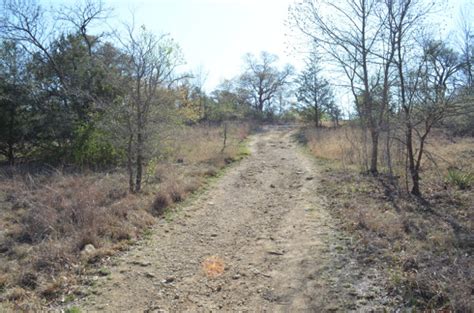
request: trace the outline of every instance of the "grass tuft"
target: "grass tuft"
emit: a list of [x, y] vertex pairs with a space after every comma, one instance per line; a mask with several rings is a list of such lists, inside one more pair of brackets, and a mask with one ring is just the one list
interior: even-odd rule
[[468, 172], [464, 172], [458, 169], [454, 168], [449, 168], [446, 177], [446, 182], [452, 185], [456, 186], [460, 189], [463, 190], [471, 188], [474, 183], [474, 173]]

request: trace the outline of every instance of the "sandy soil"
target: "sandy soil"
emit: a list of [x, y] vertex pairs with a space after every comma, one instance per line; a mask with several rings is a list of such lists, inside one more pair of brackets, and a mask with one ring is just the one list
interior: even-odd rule
[[[95, 284], [89, 288], [92, 294], [74, 304], [84, 312], [227, 312], [231, 311], [252, 312], [314, 312], [392, 310], [394, 303], [383, 288], [383, 279], [375, 270], [359, 265], [350, 252], [351, 239], [338, 231], [338, 221], [333, 219], [325, 209], [325, 197], [315, 192], [320, 176], [317, 166], [309, 156], [305, 155], [292, 138], [292, 128], [272, 127], [252, 137], [250, 145], [252, 155], [230, 168], [212, 187], [176, 213], [171, 221], [163, 220], [153, 231], [149, 239], [142, 241], [127, 252], [113, 259], [106, 275], [93, 277]], [[222, 275], [209, 276], [202, 266], [211, 256], [224, 264]]]

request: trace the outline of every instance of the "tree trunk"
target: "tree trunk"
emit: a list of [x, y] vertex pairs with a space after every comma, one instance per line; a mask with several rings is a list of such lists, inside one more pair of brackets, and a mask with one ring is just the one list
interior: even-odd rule
[[264, 103], [263, 98], [261, 93], [259, 93], [258, 104], [258, 108], [257, 108], [260, 113], [263, 113], [263, 109]]
[[[413, 147], [413, 131], [411, 123], [408, 121], [406, 124], [406, 144], [407, 150], [408, 166], [413, 185], [411, 191], [413, 195], [419, 196], [421, 195], [419, 183], [419, 172], [415, 165], [415, 157]], [[405, 117], [408, 118], [410, 117]]]
[[411, 194], [416, 195], [414, 196], [420, 197], [421, 195], [420, 187], [419, 183], [420, 179], [419, 176], [419, 172], [416, 170], [411, 174], [412, 178], [413, 185], [412, 187]]
[[319, 128], [319, 114], [317, 106], [313, 107], [315, 108], [315, 112], [314, 119], [316, 129], [318, 126]]
[[141, 190], [142, 181], [143, 169], [143, 137], [141, 131], [139, 131], [137, 135], [137, 154], [136, 163], [137, 161], [136, 168], [136, 177], [135, 188], [135, 192], [140, 192]]
[[132, 149], [133, 135], [131, 134], [130, 133], [129, 137], [127, 149], [127, 168], [129, 176], [129, 190], [131, 193], [135, 192], [134, 185], [134, 177], [133, 168], [132, 153]]
[[8, 142], [8, 152], [7, 150], [8, 157], [7, 155], [9, 165], [12, 166], [14, 166], [15, 162], [14, 145], [13, 140], [12, 140]]
[[221, 153], [223, 153], [226, 147], [227, 141], [227, 124], [228, 123], [224, 122], [224, 127], [223, 142], [223, 146], [221, 150]]
[[393, 169], [391, 151], [391, 127], [389, 119], [387, 117], [387, 132], [386, 145], [387, 161], [387, 165], [389, 172], [390, 177], [393, 177]]
[[372, 126], [370, 130], [372, 143], [371, 151], [371, 155], [370, 170], [369, 168], [370, 173], [374, 175], [378, 173], [377, 165], [378, 157], [378, 148], [379, 132], [373, 127]]
[[8, 156], [7, 156], [9, 164], [13, 166], [15, 162], [14, 153], [14, 145], [15, 141], [14, 136], [15, 131], [14, 129], [16, 112], [15, 108], [15, 104], [12, 102], [7, 100], [10, 106], [10, 115], [8, 131], [8, 153], [7, 151]]

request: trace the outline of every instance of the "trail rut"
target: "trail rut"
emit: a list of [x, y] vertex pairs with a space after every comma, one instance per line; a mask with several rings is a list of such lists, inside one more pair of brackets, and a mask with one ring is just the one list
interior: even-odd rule
[[[250, 144], [251, 155], [226, 171], [216, 184], [179, 211], [172, 221], [159, 223], [149, 238], [113, 260], [108, 277], [99, 278], [92, 294], [76, 304], [85, 312], [105, 311], [110, 312], [287, 312], [366, 311], [390, 309], [391, 301], [383, 287], [380, 275], [373, 269], [362, 267], [350, 256], [351, 239], [338, 230], [338, 223], [325, 209], [325, 197], [316, 192], [320, 174], [317, 166], [310, 157], [301, 152], [292, 138], [293, 129], [284, 127], [272, 127], [252, 137]], [[224, 262], [224, 271], [219, 277], [208, 277], [201, 264], [212, 255]]]

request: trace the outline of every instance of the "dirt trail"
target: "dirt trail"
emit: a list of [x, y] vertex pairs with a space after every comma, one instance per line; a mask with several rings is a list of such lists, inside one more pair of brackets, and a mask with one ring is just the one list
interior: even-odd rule
[[[150, 238], [113, 260], [109, 276], [99, 278], [92, 295], [85, 298], [78, 305], [84, 312], [208, 312], [212, 311], [275, 312], [367, 311], [379, 308], [390, 308], [390, 301], [380, 284], [380, 276], [373, 270], [360, 267], [350, 255], [350, 238], [344, 237], [338, 230], [338, 223], [324, 210], [324, 197], [315, 192], [319, 179], [318, 168], [310, 158], [301, 152], [291, 138], [292, 130], [284, 127], [269, 129], [252, 137], [250, 147], [253, 154], [226, 172], [213, 187], [187, 206], [170, 222], [163, 222], [157, 226]], [[201, 263], [210, 256], [219, 256], [226, 266], [223, 274], [214, 278], [206, 277]]]

